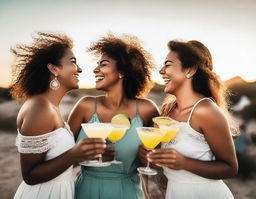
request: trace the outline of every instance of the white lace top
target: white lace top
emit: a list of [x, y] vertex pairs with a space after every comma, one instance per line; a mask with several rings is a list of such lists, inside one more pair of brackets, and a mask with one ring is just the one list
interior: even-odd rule
[[[62, 145], [63, 147], [62, 148], [70, 149], [75, 144], [72, 132], [70, 130], [69, 126], [65, 123], [64, 122], [65, 126], [57, 129], [53, 131], [42, 135], [36, 136], [25, 136], [21, 134], [20, 133], [18, 129], [18, 134], [16, 138], [16, 145], [18, 149], [19, 153], [25, 153], [30, 154], [28, 153], [37, 154], [46, 152], [50, 153], [52, 148], [56, 148], [56, 146]], [[60, 155], [61, 154], [59, 151], [56, 155], [55, 153], [54, 156]], [[48, 158], [51, 159], [51, 157]]]

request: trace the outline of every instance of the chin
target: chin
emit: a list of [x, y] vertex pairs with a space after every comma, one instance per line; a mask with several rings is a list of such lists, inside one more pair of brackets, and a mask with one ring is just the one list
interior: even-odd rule
[[70, 89], [79, 89], [79, 85], [77, 84], [71, 87], [73, 88]]
[[170, 93], [169, 88], [167, 87], [165, 87], [164, 90], [165, 93]]
[[101, 86], [96, 84], [96, 87], [95, 85], [96, 90], [100, 90], [105, 91], [104, 87]]

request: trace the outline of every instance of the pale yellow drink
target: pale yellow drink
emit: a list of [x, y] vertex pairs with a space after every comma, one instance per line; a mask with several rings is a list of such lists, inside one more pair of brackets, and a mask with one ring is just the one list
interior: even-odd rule
[[163, 132], [164, 136], [163, 136], [161, 141], [164, 142], [168, 142], [175, 137], [178, 132], [179, 132], [179, 128], [175, 126], [167, 126], [161, 125], [159, 126], [161, 131]]
[[127, 126], [123, 125], [113, 125], [113, 129], [111, 133], [108, 135], [108, 139], [113, 142], [115, 142], [119, 140], [125, 135], [126, 131], [128, 128]]
[[146, 127], [142, 128], [144, 127], [137, 129], [139, 137], [145, 147], [149, 149], [153, 149], [161, 142], [163, 135], [163, 133], [161, 133], [160, 129], [156, 128], [151, 128], [150, 132], [148, 129], [150, 129]]
[[113, 128], [111, 124], [109, 123], [82, 123], [81, 125], [84, 131], [89, 138], [101, 138], [106, 139], [111, 132]]
[[179, 131], [179, 126], [178, 122], [168, 117], [160, 116], [152, 119], [154, 123], [158, 125], [164, 135], [161, 141], [164, 142], [168, 142], [176, 136], [176, 135]]

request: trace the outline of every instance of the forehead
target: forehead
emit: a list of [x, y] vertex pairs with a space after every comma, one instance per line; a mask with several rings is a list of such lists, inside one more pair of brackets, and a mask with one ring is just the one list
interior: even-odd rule
[[66, 48], [64, 57], [68, 57], [69, 58], [74, 57], [74, 54], [72, 50], [71, 49], [67, 49]]
[[106, 60], [104, 59], [110, 60], [111, 58], [105, 53], [104, 53], [98, 58], [101, 60]]
[[169, 52], [166, 57], [166, 60], [179, 61], [179, 59], [178, 54], [174, 51], [169, 51]]

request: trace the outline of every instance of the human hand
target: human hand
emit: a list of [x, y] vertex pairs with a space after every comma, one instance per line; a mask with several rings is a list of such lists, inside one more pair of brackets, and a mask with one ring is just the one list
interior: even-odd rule
[[115, 153], [115, 147], [111, 146], [107, 146], [105, 149], [104, 153], [102, 154], [102, 158], [103, 162], [110, 161], [112, 161], [114, 159]]
[[148, 160], [147, 159], [147, 154], [152, 150], [149, 150], [146, 148], [141, 144], [140, 143], [138, 155], [140, 160], [143, 165], [146, 165]]
[[157, 165], [167, 167], [171, 169], [178, 170], [184, 169], [185, 168], [186, 158], [174, 149], [160, 148], [162, 149], [155, 149], [150, 152], [149, 151], [148, 157], [150, 162]]
[[70, 151], [73, 164], [88, 160], [94, 159], [100, 156], [98, 155], [104, 153], [106, 146], [106, 142], [104, 139], [98, 138], [89, 138], [87, 139], [83, 139], [78, 142]]

